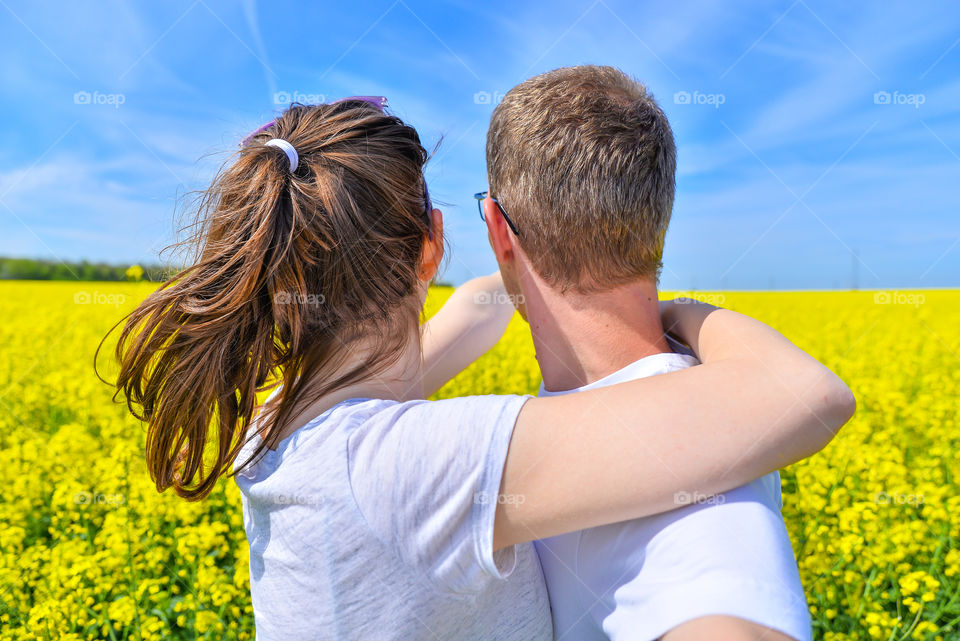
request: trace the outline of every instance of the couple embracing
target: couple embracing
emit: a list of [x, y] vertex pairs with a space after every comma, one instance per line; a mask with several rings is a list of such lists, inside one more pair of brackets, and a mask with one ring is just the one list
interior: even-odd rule
[[[512, 89], [494, 110], [487, 139], [488, 191], [476, 194], [499, 272], [464, 283], [428, 322], [420, 324], [425, 298], [444, 256], [443, 216], [432, 206], [422, 172], [428, 155], [414, 129], [386, 110], [383, 98], [357, 97], [319, 105], [295, 105], [244, 140], [236, 158], [224, 167], [204, 197], [194, 263], [145, 300], [127, 320], [117, 351], [122, 366], [118, 385], [148, 423], [147, 461], [157, 485], [193, 500], [205, 497], [220, 477], [233, 473], [241, 491], [257, 637], [261, 641], [296, 639], [582, 640], [810, 639], [807, 605], [783, 520], [778, 470], [824, 448], [854, 411], [854, 399], [844, 382], [773, 329], [738, 313], [691, 301], [658, 302], [657, 281], [675, 190], [676, 149], [666, 115], [643, 86], [611, 67], [578, 66], [537, 75]], [[485, 395], [432, 401], [425, 399], [495, 344], [516, 309], [529, 324], [543, 381], [538, 395]], [[261, 406], [256, 392], [281, 382]]]

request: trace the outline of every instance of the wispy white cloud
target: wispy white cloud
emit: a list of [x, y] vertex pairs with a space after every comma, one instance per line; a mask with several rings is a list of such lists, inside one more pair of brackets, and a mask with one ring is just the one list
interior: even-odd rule
[[[870, 13], [820, 0], [753, 5], [738, 13], [710, 0], [641, 5], [618, 0], [566, 1], [549, 5], [457, 2], [360, 5], [354, 2], [259, 6], [252, 0], [237, 5], [219, 0], [179, 0], [157, 6], [111, 1], [97, 5], [62, 5], [57, 12], [12, 0], [9, 4], [31, 29], [12, 21], [0, 50], [18, 64], [0, 65], [0, 94], [7, 109], [0, 152], [0, 193], [16, 184], [3, 199], [23, 222], [0, 206], [0, 254], [63, 252], [64, 256], [132, 259], [149, 255], [172, 238], [175, 198], [187, 188], [203, 187], [239, 137], [282, 108], [271, 100], [278, 90], [339, 96], [362, 93], [386, 94], [397, 113], [418, 127], [427, 145], [444, 135], [444, 146], [427, 174], [437, 198], [450, 201], [447, 227], [458, 255], [449, 268], [454, 281], [489, 270], [493, 265], [470, 195], [484, 185], [484, 135], [492, 106], [474, 102], [476, 92], [502, 93], [531, 73], [562, 65], [590, 62], [616, 65], [647, 83], [669, 114], [678, 140], [680, 193], [668, 248], [672, 272], [708, 287], [794, 200], [836, 162], [804, 200], [836, 232], [836, 237], [799, 204], [726, 277], [765, 286], [764, 264], [782, 284], [806, 278], [828, 284], [849, 274], [844, 244], [859, 247], [883, 278], [921, 272], [919, 254], [941, 254], [960, 233], [952, 177], [960, 166], [960, 122], [954, 114], [960, 46], [953, 49], [956, 8], [946, 2], [876, 6]], [[75, 106], [72, 95], [79, 90], [123, 93], [121, 109]], [[675, 91], [723, 92], [726, 102], [718, 109], [674, 104]], [[923, 93], [921, 108], [873, 104], [878, 90]], [[928, 278], [939, 278], [958, 263], [950, 253]]]

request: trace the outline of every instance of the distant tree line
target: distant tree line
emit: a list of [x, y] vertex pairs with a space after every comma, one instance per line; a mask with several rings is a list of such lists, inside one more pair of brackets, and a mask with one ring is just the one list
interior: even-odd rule
[[161, 282], [169, 278], [172, 272], [170, 267], [159, 265], [121, 265], [90, 261], [70, 262], [25, 258], [0, 257], [0, 279], [33, 280], [123, 281], [133, 281], [146, 280], [154, 282]]
[[[24, 258], [0, 257], [0, 280], [43, 280], [66, 281], [137, 281], [164, 282], [179, 271], [175, 268], [158, 264], [150, 265], [123, 265], [84, 261], [77, 262]], [[432, 284], [441, 287], [454, 287], [452, 283], [440, 280]]]

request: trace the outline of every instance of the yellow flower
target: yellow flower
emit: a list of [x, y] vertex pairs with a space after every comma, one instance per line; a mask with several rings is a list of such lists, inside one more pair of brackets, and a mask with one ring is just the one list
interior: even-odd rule
[[[249, 593], [249, 556], [236, 484], [225, 478], [206, 501], [192, 503], [156, 491], [143, 463], [144, 431], [89, 370], [94, 350], [107, 329], [156, 287], [148, 283], [73, 283], [0, 281], [0, 380], [4, 381], [4, 405], [0, 414], [0, 479], [5, 491], [0, 507], [0, 586], [9, 586], [0, 613], [4, 639], [84, 639], [93, 636], [181, 641], [201, 637], [236, 640], [253, 639], [254, 625]], [[960, 450], [956, 399], [960, 397], [960, 291], [926, 291], [923, 305], [878, 304], [874, 292], [725, 293], [725, 306], [763, 319], [838, 373], [858, 397], [858, 414], [822, 452], [783, 471], [783, 515], [795, 550], [812, 617], [824, 641], [902, 638], [919, 612], [922, 618], [943, 610], [960, 587]], [[496, 393], [536, 393], [540, 380], [528, 328], [517, 316], [496, 348], [444, 387], [435, 397]], [[908, 637], [927, 640], [940, 631], [932, 621], [919, 621]], [[451, 290], [435, 287], [428, 298], [427, 317], [438, 309]], [[111, 371], [108, 342], [101, 354], [102, 373]]]

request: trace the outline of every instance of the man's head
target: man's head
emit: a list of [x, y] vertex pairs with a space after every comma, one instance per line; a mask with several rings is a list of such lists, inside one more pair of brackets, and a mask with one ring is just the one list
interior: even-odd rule
[[[492, 114], [486, 149], [490, 195], [497, 199], [521, 232], [510, 244], [518, 245], [528, 265], [550, 287], [561, 292], [594, 293], [637, 280], [656, 281], [661, 265], [664, 237], [670, 218], [675, 188], [676, 149], [668, 120], [646, 88], [613, 67], [581, 66], [557, 69], [534, 77], [511, 89]], [[516, 265], [508, 264], [495, 239], [494, 245], [508, 287], [517, 288]], [[486, 211], [500, 215], [489, 200]]]

